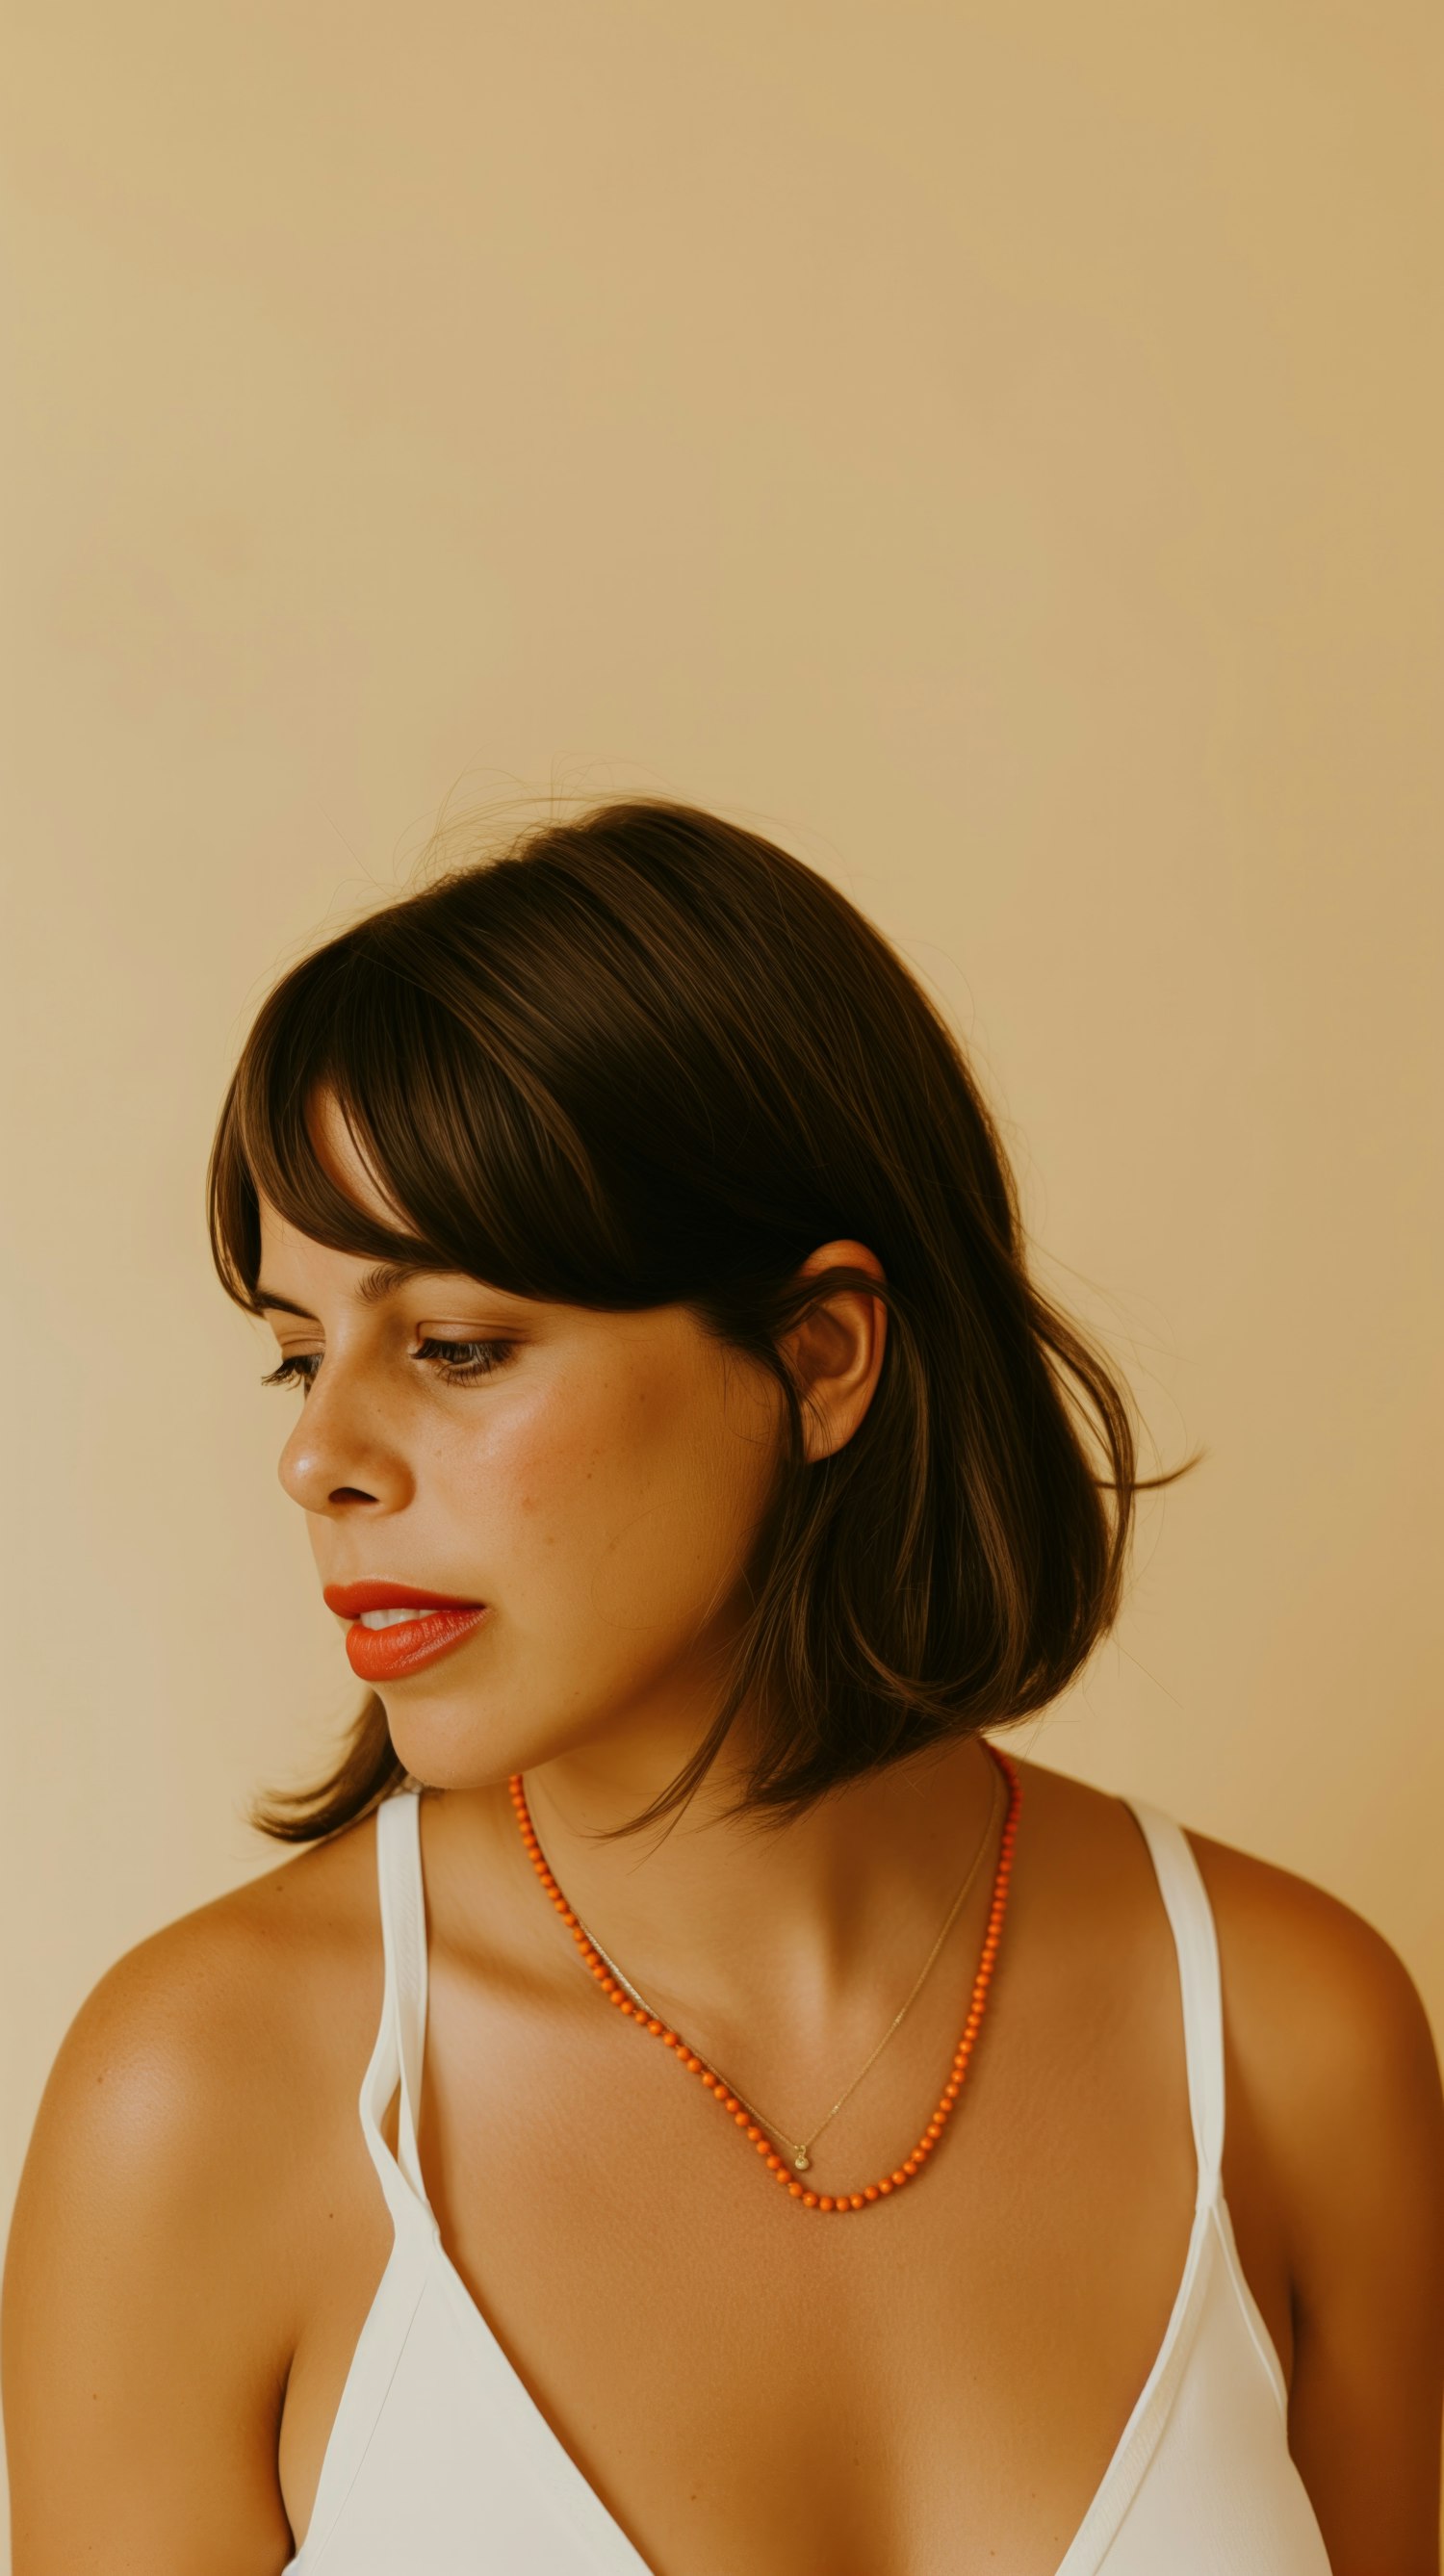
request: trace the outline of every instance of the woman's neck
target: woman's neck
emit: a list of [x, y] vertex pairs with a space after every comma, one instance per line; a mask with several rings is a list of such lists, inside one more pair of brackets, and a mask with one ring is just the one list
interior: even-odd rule
[[[686, 1750], [611, 1739], [563, 1754], [525, 1773], [526, 1797], [547, 1864], [589, 1933], [643, 1996], [697, 2044], [724, 2051], [744, 2036], [832, 2052], [842, 2034], [872, 2032], [902, 2000], [982, 1844], [988, 1843], [954, 1932], [960, 1941], [985, 1912], [1003, 1800], [999, 1774], [980, 1742], [938, 1748], [844, 1786], [786, 1825], [756, 1812], [728, 1817], [739, 1775], [720, 1764], [685, 1811], [642, 1833], [611, 1842], [597, 1837], [638, 1813], [676, 1773]], [[573, 1979], [575, 1958], [525, 1852], [505, 1790], [447, 1794], [437, 1832], [452, 1916], [487, 1887], [475, 1925], [484, 1945], [502, 1928], [544, 1972]]]

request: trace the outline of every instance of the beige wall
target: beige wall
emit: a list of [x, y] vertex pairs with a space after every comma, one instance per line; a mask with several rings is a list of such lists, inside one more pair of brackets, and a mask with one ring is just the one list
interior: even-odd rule
[[13, 674], [10, 1216], [4, 1909], [7, 2179], [66, 2019], [117, 1951], [266, 1859], [239, 1819], [254, 1783], [302, 1765], [355, 1696], [272, 1465], [288, 1404], [257, 1389], [263, 1348], [209, 1278], [199, 1192], [212, 1115], [243, 1026], [279, 960], [403, 879], [438, 808], [566, 787], [654, 786], [757, 819], [839, 880], [943, 992], [1007, 1121], [1054, 1277], [1130, 1366], [1163, 1454], [1206, 1442], [1208, 1463], [1146, 1518], [1131, 1608], [1081, 1689], [1032, 1731], [1032, 1749], [1323, 1880], [1389, 1932], [1444, 2019], [1437, 1432], [1438, 1194], [1426, 1122], [1437, 992], [1439, 457], [1437, 12], [1384, 0], [852, 5], [543, 0], [537, 5], [21, 0], [10, 75], [21, 407], [8, 474]]

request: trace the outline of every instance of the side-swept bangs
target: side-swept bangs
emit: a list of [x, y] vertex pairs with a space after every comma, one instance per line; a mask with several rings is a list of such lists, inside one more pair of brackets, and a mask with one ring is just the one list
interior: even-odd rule
[[[750, 1721], [741, 1807], [792, 1816], [843, 1782], [940, 1741], [1030, 1715], [1067, 1687], [1117, 1613], [1135, 1492], [1174, 1478], [1139, 1479], [1129, 1397], [1088, 1339], [1030, 1279], [1012, 1174], [955, 1036], [890, 945], [828, 881], [764, 838], [692, 807], [632, 799], [541, 828], [352, 925], [282, 977], [253, 1023], [222, 1108], [207, 1180], [212, 1251], [227, 1293], [254, 1312], [262, 1198], [311, 1239], [365, 1258], [459, 1271], [520, 1295], [616, 1310], [684, 1303], [712, 1333], [771, 1371], [784, 1395], [786, 1447], [746, 1576], [747, 1614], [729, 1685], [705, 1741], [632, 1830], [681, 1806], [710, 1768], [745, 1705]], [[846, 1284], [881, 1295], [889, 1317], [883, 1369], [864, 1423], [839, 1453], [811, 1464], [780, 1338], [819, 1298]], [[284, 1840], [318, 1839], [361, 1816], [402, 1779], [379, 1698], [369, 1697], [337, 1769], [313, 1791], [272, 1802], [258, 1820]], [[333, 1095], [401, 1228], [389, 1231], [336, 1187], [316, 1153], [311, 1113], [319, 1093]], [[869, 1244], [886, 1275], [832, 1270], [798, 1287], [796, 1271], [817, 1244], [846, 1236]]]

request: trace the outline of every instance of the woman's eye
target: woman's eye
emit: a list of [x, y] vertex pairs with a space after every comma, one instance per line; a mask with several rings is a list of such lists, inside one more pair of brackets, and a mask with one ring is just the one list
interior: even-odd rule
[[[413, 1358], [426, 1364], [447, 1383], [465, 1384], [487, 1376], [510, 1356], [516, 1345], [504, 1340], [477, 1340], [453, 1341], [424, 1336]], [[275, 1370], [261, 1379], [265, 1386], [299, 1386], [304, 1394], [313, 1383], [323, 1355], [316, 1353], [298, 1353], [285, 1356]]]
[[309, 1388], [320, 1362], [320, 1354], [293, 1354], [283, 1358], [276, 1369], [263, 1377], [261, 1383], [266, 1386], [300, 1385], [303, 1392]]
[[499, 1340], [446, 1341], [424, 1336], [415, 1357], [434, 1364], [442, 1376], [451, 1382], [466, 1382], [483, 1377], [502, 1364], [515, 1348], [515, 1343]]

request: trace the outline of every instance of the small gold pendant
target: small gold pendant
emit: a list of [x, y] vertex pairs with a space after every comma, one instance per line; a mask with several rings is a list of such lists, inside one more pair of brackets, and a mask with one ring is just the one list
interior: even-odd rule
[[800, 2173], [810, 2169], [811, 2160], [804, 2148], [799, 2148], [794, 2157], [794, 2169]]

